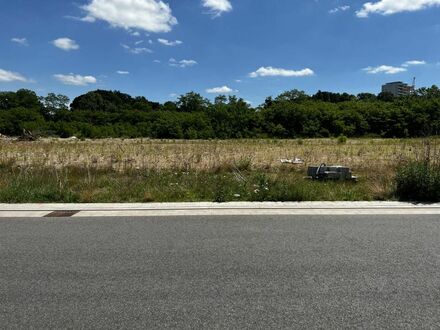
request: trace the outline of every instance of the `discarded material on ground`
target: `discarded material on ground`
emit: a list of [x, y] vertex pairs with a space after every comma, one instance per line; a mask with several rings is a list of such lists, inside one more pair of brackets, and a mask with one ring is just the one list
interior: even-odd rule
[[352, 175], [352, 170], [348, 167], [336, 165], [337, 166], [327, 166], [326, 164], [322, 164], [319, 166], [312, 166], [308, 168], [308, 177], [314, 180], [349, 180], [356, 181], [357, 177]]
[[301, 165], [305, 163], [305, 161], [297, 157], [296, 157], [292, 159], [281, 159], [281, 163], [286, 164]]

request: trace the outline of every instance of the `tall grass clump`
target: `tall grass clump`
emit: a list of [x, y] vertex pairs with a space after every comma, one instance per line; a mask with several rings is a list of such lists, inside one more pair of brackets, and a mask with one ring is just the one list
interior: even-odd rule
[[427, 202], [440, 202], [440, 164], [436, 163], [432, 164], [424, 161], [412, 161], [398, 167], [396, 178], [396, 194], [399, 199], [404, 201]]
[[424, 147], [424, 153], [423, 158], [403, 163], [397, 168], [396, 179], [396, 195], [399, 199], [404, 201], [425, 202], [440, 202], [440, 158], [436, 151], [432, 152], [432, 146], [430, 142], [425, 142]]

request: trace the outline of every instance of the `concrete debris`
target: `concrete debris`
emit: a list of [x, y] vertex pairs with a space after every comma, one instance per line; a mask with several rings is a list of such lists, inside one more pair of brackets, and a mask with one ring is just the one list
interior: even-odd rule
[[281, 159], [281, 163], [286, 164], [288, 164], [301, 165], [305, 163], [305, 161], [299, 158], [295, 157], [294, 159]]

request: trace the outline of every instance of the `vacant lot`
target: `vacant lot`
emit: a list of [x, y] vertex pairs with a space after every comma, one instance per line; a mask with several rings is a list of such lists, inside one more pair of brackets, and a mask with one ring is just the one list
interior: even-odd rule
[[[258, 200], [360, 200], [389, 199], [393, 197], [393, 181], [396, 165], [403, 161], [423, 157], [427, 150], [426, 141], [419, 139], [351, 139], [344, 143], [335, 139], [291, 140], [239, 140], [217, 141], [127, 140], [117, 139], [95, 140], [69, 140], [45, 139], [35, 142], [20, 142], [4, 138], [0, 143], [0, 202], [88, 202], [141, 201]], [[303, 179], [307, 166], [321, 163], [349, 165], [360, 178], [358, 184], [335, 182], [310, 182]], [[290, 159], [296, 157], [304, 159], [305, 165], [286, 165], [281, 163], [280, 159]], [[430, 145], [429, 153], [437, 153], [435, 138]]]

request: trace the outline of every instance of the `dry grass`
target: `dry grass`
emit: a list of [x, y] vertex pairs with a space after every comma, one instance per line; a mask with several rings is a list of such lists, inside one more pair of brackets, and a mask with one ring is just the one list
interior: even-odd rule
[[[94, 172], [101, 170], [122, 174], [137, 171], [150, 171], [156, 173], [233, 173], [236, 178], [244, 171], [279, 177], [295, 176], [297, 181], [304, 174], [307, 166], [323, 163], [351, 166], [354, 172], [362, 178], [360, 182], [369, 199], [389, 199], [392, 195], [396, 165], [403, 159], [415, 159], [424, 152], [424, 141], [420, 139], [399, 140], [395, 139], [349, 139], [346, 144], [338, 144], [337, 139], [277, 140], [178, 141], [139, 139], [130, 140], [114, 139], [77, 141], [54, 139], [43, 139], [35, 142], [21, 142], [10, 140], [0, 140], [0, 165], [4, 168], [39, 169], [47, 168], [56, 173], [56, 181], [61, 183], [66, 181], [64, 172], [72, 168], [84, 169], [84, 184], [90, 187], [94, 186]], [[281, 164], [280, 159], [299, 157], [305, 161], [304, 165], [296, 166]], [[143, 192], [143, 199], [147, 201], [154, 199], [149, 192]], [[94, 200], [92, 195], [88, 197], [84, 195], [84, 200]], [[59, 187], [60, 192], [65, 187]], [[0, 187], [4, 184], [0, 180]]]
[[305, 160], [305, 166], [322, 163], [349, 165], [359, 172], [376, 168], [384, 169], [393, 166], [403, 158], [412, 158], [422, 147], [422, 140], [351, 139], [345, 144], [341, 145], [334, 139], [292, 140], [239, 140], [217, 141], [185, 141], [136, 139], [132, 140], [111, 139], [99, 140], [74, 141], [54, 139], [44, 139], [36, 142], [19, 142], [8, 140], [0, 140], [0, 162], [22, 166], [41, 166], [59, 168], [73, 166], [99, 168], [112, 168], [117, 171], [124, 171], [128, 169], [145, 169], [158, 171], [171, 169], [191, 171], [211, 171], [219, 168], [249, 163], [252, 168], [266, 170], [284, 168], [279, 159], [297, 157]]

